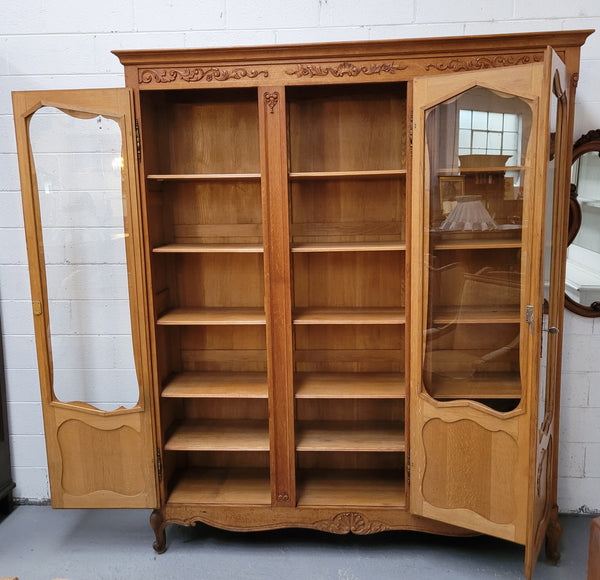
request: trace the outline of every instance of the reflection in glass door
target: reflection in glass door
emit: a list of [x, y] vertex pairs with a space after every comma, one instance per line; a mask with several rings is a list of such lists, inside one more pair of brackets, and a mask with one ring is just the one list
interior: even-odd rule
[[520, 358], [522, 264], [521, 257], [523, 217], [523, 200], [532, 194], [528, 189], [528, 150], [532, 121], [532, 109], [524, 99], [477, 86], [430, 109], [426, 117], [427, 167], [428, 171], [426, 212], [429, 217], [429, 234], [426, 240], [427, 270], [427, 320], [424, 383], [430, 395], [440, 401], [473, 399], [499, 411], [513, 410], [519, 403], [522, 396]]
[[124, 213], [122, 186], [121, 129], [116, 121], [100, 116], [71, 116], [55, 108], [43, 107], [33, 114], [28, 126], [37, 183], [45, 260], [52, 355], [54, 397], [63, 402], [81, 401], [105, 411], [122, 407], [131, 408], [138, 402], [139, 392], [132, 347], [128, 275], [126, 259]]

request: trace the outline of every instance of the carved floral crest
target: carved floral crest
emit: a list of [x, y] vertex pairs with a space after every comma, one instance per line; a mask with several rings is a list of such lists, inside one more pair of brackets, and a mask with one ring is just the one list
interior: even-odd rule
[[363, 514], [356, 512], [342, 512], [333, 517], [332, 519], [319, 521], [314, 524], [315, 528], [324, 531], [337, 534], [344, 534], [353, 533], [359, 535], [365, 535], [385, 531], [391, 529], [385, 523], [368, 520]]
[[367, 75], [378, 75], [384, 73], [393, 74], [397, 71], [403, 70], [408, 67], [398, 65], [393, 62], [387, 63], [377, 63], [362, 65], [358, 65], [348, 62], [343, 62], [336, 66], [324, 66], [313, 64], [297, 64], [295, 68], [286, 70], [285, 74], [299, 78], [331, 75], [335, 77], [345, 77], [343, 76], [355, 77], [362, 74]]

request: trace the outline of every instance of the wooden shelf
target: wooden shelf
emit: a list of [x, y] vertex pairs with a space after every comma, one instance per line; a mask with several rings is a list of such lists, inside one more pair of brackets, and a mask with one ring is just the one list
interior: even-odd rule
[[304, 470], [298, 473], [297, 502], [298, 506], [362, 506], [385, 507], [404, 507], [406, 503], [405, 487], [403, 473], [399, 471], [386, 471], [332, 470], [326, 471]]
[[186, 470], [179, 478], [168, 498], [167, 504], [195, 504], [242, 505], [270, 505], [271, 499], [269, 473], [268, 469], [226, 469], [204, 468]]
[[289, 172], [289, 179], [294, 181], [307, 180], [352, 179], [371, 179], [392, 178], [405, 176], [407, 173], [407, 169], [398, 169], [396, 170], [375, 170], [353, 171], [328, 171], [306, 172]]
[[399, 399], [405, 398], [406, 390], [404, 375], [399, 373], [296, 373], [294, 377], [295, 391], [295, 398], [300, 399]]
[[520, 238], [473, 238], [469, 239], [443, 239], [439, 241], [433, 241], [432, 246], [433, 250], [443, 250], [480, 249], [484, 250], [491, 249], [502, 249], [521, 248], [522, 242]]
[[223, 174], [218, 173], [214, 174], [153, 174], [147, 175], [147, 180], [160, 181], [260, 181], [261, 175], [260, 173], [253, 173], [235, 174], [225, 173]]
[[165, 398], [227, 398], [264, 399], [268, 398], [267, 373], [255, 372], [185, 372], [173, 376], [166, 384], [162, 392], [161, 396]]
[[476, 167], [469, 168], [457, 166], [459, 167], [442, 168], [438, 169], [438, 173], [446, 175], [451, 174], [458, 176], [462, 174], [492, 173], [499, 172], [516, 172], [525, 170], [525, 166], [498, 166]]
[[521, 382], [519, 373], [490, 373], [483, 376], [476, 375], [468, 379], [454, 380], [450, 378], [435, 376], [428, 391], [435, 399], [519, 399], [521, 395]]
[[354, 451], [377, 452], [403, 452], [405, 448], [405, 442], [403, 426], [397, 423], [346, 421], [300, 421], [298, 425], [296, 435], [296, 451]]
[[164, 446], [167, 451], [269, 451], [269, 437], [268, 422], [261, 420], [187, 420], [178, 424]]
[[215, 244], [201, 244], [195, 243], [193, 244], [168, 244], [153, 248], [153, 253], [177, 254], [184, 253], [263, 253], [264, 249], [262, 244], [235, 244], [231, 243]]
[[313, 243], [296, 243], [291, 248], [292, 253], [329, 252], [358, 252], [381, 251], [406, 251], [406, 242], [350, 242], [346, 243], [342, 242], [336, 243], [331, 242], [323, 243], [315, 242]]
[[502, 306], [492, 305], [494, 306], [474, 306], [440, 307], [433, 309], [434, 317], [434, 324], [484, 324], [491, 323], [495, 324], [514, 323], [520, 323], [520, 310], [518, 305]]
[[522, 171], [526, 168], [522, 166], [489, 166], [485, 167], [458, 167], [459, 174], [467, 174], [490, 173], [501, 173]]
[[263, 309], [259, 308], [175, 308], [160, 316], [156, 323], [160, 325], [184, 326], [191, 325], [266, 325], [266, 318]]
[[405, 324], [405, 312], [403, 308], [301, 308], [294, 311], [293, 320], [293, 324], [313, 324], [317, 325], [322, 324]]

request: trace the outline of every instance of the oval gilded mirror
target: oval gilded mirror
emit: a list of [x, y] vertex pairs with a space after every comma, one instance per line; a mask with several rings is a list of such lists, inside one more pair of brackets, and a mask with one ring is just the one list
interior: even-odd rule
[[588, 317], [600, 316], [600, 129], [595, 129], [580, 137], [574, 145], [571, 175], [571, 184], [568, 241], [565, 286], [565, 307], [573, 312]]

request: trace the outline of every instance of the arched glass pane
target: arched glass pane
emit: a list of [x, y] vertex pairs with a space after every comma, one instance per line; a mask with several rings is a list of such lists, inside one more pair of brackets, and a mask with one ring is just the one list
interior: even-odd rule
[[533, 192], [528, 191], [527, 158], [532, 119], [531, 107], [523, 99], [481, 87], [475, 87], [430, 109], [426, 118], [426, 213], [428, 217], [427, 256], [427, 289], [426, 350], [424, 364], [424, 385], [430, 395], [440, 401], [475, 400], [497, 410], [506, 411], [516, 408], [521, 399], [520, 353], [522, 265], [521, 261], [523, 200]]
[[38, 189], [45, 259], [52, 353], [54, 396], [62, 402], [82, 401], [103, 410], [135, 406], [139, 397], [139, 388], [134, 363], [130, 318], [121, 171], [122, 134], [117, 121], [99, 116], [88, 118], [84, 115], [73, 116], [54, 108], [44, 107], [33, 114], [30, 120], [29, 133]]

